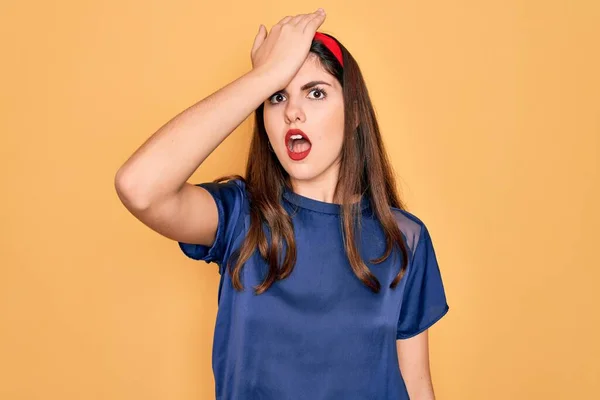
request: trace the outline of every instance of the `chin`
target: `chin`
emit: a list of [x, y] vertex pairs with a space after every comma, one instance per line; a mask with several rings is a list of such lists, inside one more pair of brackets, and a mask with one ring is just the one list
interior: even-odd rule
[[309, 166], [301, 166], [295, 165], [284, 169], [290, 177], [296, 180], [310, 180], [319, 175]]
[[314, 167], [308, 163], [304, 164], [297, 164], [299, 163], [292, 164], [288, 163], [283, 165], [284, 169], [291, 178], [295, 180], [310, 180], [318, 176], [322, 171], [316, 171]]
[[284, 163], [279, 160], [284, 169], [291, 178], [297, 180], [308, 181], [316, 179], [331, 169], [339, 166], [339, 155], [337, 159], [327, 160], [319, 159], [318, 155], [315, 153], [309, 155], [306, 159], [301, 162], [296, 162], [289, 159], [287, 155]]

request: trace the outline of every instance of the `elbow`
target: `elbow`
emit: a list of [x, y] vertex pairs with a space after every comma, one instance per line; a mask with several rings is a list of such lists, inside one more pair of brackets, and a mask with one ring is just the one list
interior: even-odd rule
[[141, 211], [149, 208], [151, 203], [149, 196], [145, 195], [143, 190], [140, 185], [139, 181], [125, 171], [124, 167], [121, 167], [116, 173], [114, 179], [114, 186], [117, 194], [120, 200], [127, 209], [132, 210], [137, 210]]

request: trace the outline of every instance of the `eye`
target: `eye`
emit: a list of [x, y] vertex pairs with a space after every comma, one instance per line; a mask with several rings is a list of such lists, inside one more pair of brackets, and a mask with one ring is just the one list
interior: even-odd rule
[[[317, 87], [315, 87], [308, 93], [315, 93], [315, 97], [312, 97], [313, 100], [321, 100], [326, 99], [327, 95], [326, 91], [321, 88]], [[282, 93], [278, 92], [278, 93], [273, 94], [268, 100], [270, 104], [277, 104], [281, 101], [284, 96]]]
[[276, 93], [269, 98], [269, 102], [272, 104], [277, 104], [278, 102], [278, 101], [276, 102], [272, 100], [277, 97], [282, 97], [284, 96], [280, 93]]
[[327, 95], [327, 93], [322, 89], [317, 87], [310, 91], [310, 93], [315, 92], [315, 93], [319, 93], [319, 96], [316, 97], [315, 100], [320, 100], [324, 99]]

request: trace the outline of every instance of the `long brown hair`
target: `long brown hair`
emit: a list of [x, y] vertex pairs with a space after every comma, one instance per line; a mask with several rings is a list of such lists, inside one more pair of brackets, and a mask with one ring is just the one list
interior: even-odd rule
[[[401, 249], [402, 259], [400, 271], [389, 286], [394, 289], [405, 273], [408, 260], [407, 249], [391, 208], [406, 209], [397, 192], [393, 171], [383, 144], [375, 114], [362, 74], [356, 61], [344, 46], [332, 36], [338, 43], [342, 49], [344, 68], [335, 57], [321, 42], [313, 40], [309, 51], [317, 56], [322, 66], [339, 81], [343, 89], [345, 115], [344, 136], [341, 153], [340, 171], [334, 198], [341, 199], [341, 221], [344, 246], [352, 269], [358, 278], [374, 292], [379, 292], [381, 285], [362, 259], [356, 246], [356, 237], [360, 237], [361, 215], [360, 202], [350, 201], [356, 195], [367, 196], [377, 218], [382, 226], [386, 239], [386, 249], [382, 256], [369, 262], [377, 264], [386, 260], [395, 248]], [[269, 265], [268, 272], [263, 282], [255, 288], [257, 294], [264, 293], [275, 281], [288, 277], [293, 270], [296, 260], [296, 249], [291, 218], [280, 202], [285, 186], [291, 188], [289, 176], [279, 162], [275, 154], [268, 149], [268, 139], [263, 120], [263, 104], [255, 110], [255, 124], [246, 169], [246, 179], [236, 174], [218, 178], [213, 182], [221, 182], [236, 178], [245, 182], [251, 205], [249, 232], [241, 246], [230, 258], [228, 269], [234, 288], [238, 290], [243, 289], [240, 277], [241, 269], [256, 249]], [[278, 266], [284, 241], [287, 248], [283, 264]], [[267, 224], [271, 234], [271, 242], [269, 244], [262, 225]]]

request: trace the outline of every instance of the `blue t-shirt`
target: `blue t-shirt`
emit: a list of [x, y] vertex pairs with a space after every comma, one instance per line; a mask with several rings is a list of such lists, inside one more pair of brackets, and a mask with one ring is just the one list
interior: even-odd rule
[[380, 257], [385, 249], [385, 237], [366, 197], [362, 201], [362, 227], [359, 251], [366, 264], [382, 285], [380, 292], [375, 294], [357, 278], [351, 268], [343, 246], [340, 222], [341, 206], [302, 196], [286, 188], [281, 203], [292, 217], [297, 253], [297, 261], [290, 277], [276, 282], [263, 294], [255, 295], [253, 287], [261, 283], [269, 266], [256, 250], [242, 268], [241, 279], [244, 289], [241, 293], [233, 288], [226, 264], [232, 252], [240, 247], [250, 227], [249, 203], [244, 181], [232, 180], [224, 183], [203, 183], [198, 185], [212, 193], [218, 209], [218, 227], [214, 244], [209, 247], [195, 244], [179, 243], [180, 248], [189, 258], [217, 263], [221, 277], [218, 292], [218, 310], [214, 334], [212, 364], [218, 400], [400, 400], [409, 399], [399, 367], [396, 340], [411, 337], [427, 329], [445, 315], [449, 310], [440, 271], [430, 236], [423, 222], [407, 211], [392, 208], [394, 215], [410, 251], [408, 270], [394, 290], [388, 287], [399, 271], [401, 258], [398, 251], [381, 264], [373, 264], [368, 261]]

